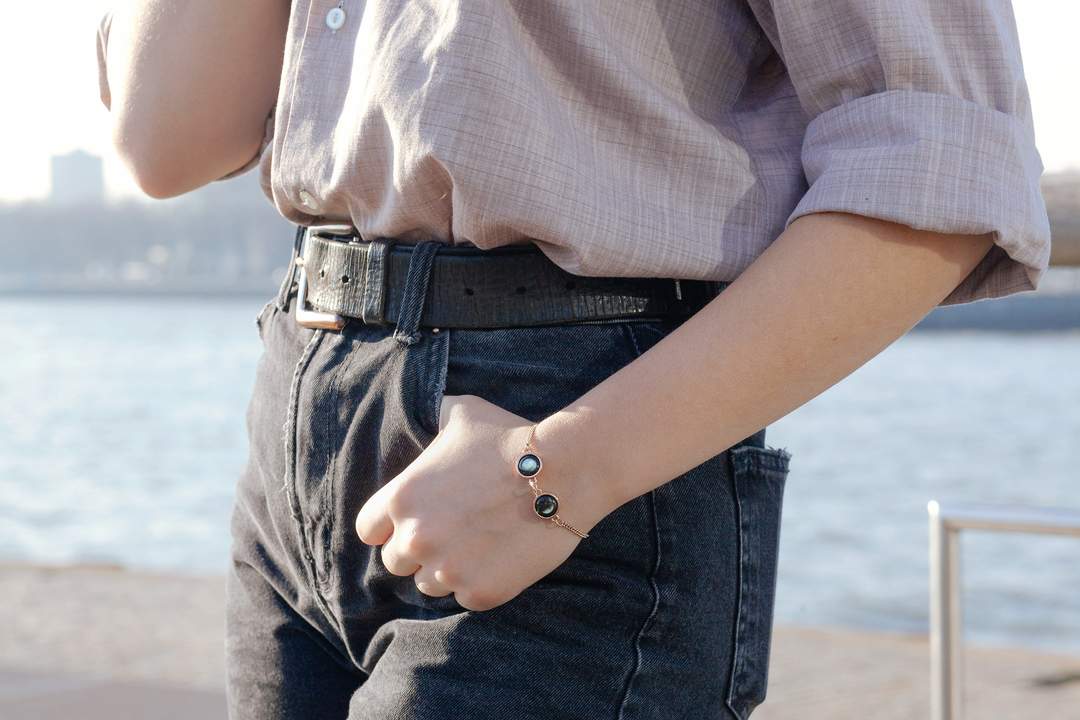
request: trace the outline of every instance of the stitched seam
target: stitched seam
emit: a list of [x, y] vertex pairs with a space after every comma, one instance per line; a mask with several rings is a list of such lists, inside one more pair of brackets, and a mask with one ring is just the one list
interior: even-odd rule
[[[286, 459], [286, 470], [281, 491], [288, 492], [294, 474], [295, 452], [295, 432], [294, 427], [296, 423], [295, 415], [298, 407], [298, 397], [300, 378], [314, 351], [314, 347], [324, 331], [316, 329], [312, 334], [294, 367], [289, 393], [289, 402], [285, 421], [282, 428], [282, 439], [285, 447]], [[289, 498], [290, 507], [295, 518], [297, 514], [292, 502], [291, 494]]]
[[436, 435], [438, 435], [441, 411], [441, 401], [444, 395], [448, 376], [450, 334], [451, 330], [447, 327], [441, 330], [442, 339], [434, 342], [442, 342], [442, 350], [435, 354], [435, 364], [434, 371], [436, 375], [435, 390], [429, 394], [428, 407], [428, 420], [432, 422], [432, 427]]
[[300, 545], [313, 594], [321, 609], [331, 617], [328, 604], [319, 589], [317, 569], [304, 525], [303, 515], [299, 505], [298, 492], [296, 487], [297, 441], [300, 380], [303, 373], [309, 365], [316, 349], [325, 333], [324, 329], [315, 329], [294, 369], [290, 392], [289, 408], [285, 426], [286, 462], [286, 476], [282, 491], [286, 492], [299, 538]]
[[[656, 489], [648, 491], [648, 502], [654, 533], [654, 559], [649, 581], [653, 596], [653, 606], [635, 636], [634, 645], [634, 662], [629, 672], [617, 714], [617, 720], [625, 720], [625, 712], [634, 681], [640, 670], [642, 662], [641, 640], [645, 632], [658, 612], [660, 601], [659, 587], [656, 579], [661, 565], [661, 537], [658, 514], [656, 506]], [[643, 354], [631, 325], [623, 324], [623, 330], [628, 335], [635, 352], [635, 357], [639, 357]]]
[[389, 249], [387, 242], [379, 240], [368, 246], [365, 256], [365, 278], [366, 296], [364, 306], [364, 322], [372, 324], [385, 324], [385, 308], [387, 288], [385, 280], [387, 260]]
[[[243, 588], [247, 586], [247, 581], [239, 576], [237, 568], [242, 567], [256, 574], [261, 580], [274, 586], [274, 590], [285, 605], [286, 612], [299, 621], [292, 626], [304, 634], [338, 665], [341, 669], [356, 675], [357, 666], [352, 663], [342, 651], [341, 647], [323, 633], [318, 626], [302, 614], [299, 608], [300, 604], [295, 597], [283, 594], [269, 576], [247, 560], [233, 558], [230, 564], [229, 574], [233, 576], [232, 580]], [[227, 583], [226, 592], [234, 592]], [[227, 616], [225, 622], [230, 622]]]
[[276, 297], [275, 297], [265, 303], [264, 305], [257, 314], [255, 318], [255, 323], [259, 337], [262, 341], [264, 338], [264, 331], [263, 327], [265, 320], [264, 316], [271, 305], [276, 305]]
[[624, 713], [632, 688], [634, 680], [639, 672], [642, 661], [641, 639], [658, 611], [660, 600], [659, 589], [656, 579], [661, 563], [661, 547], [659, 523], [655, 500], [655, 489], [648, 492], [649, 504], [654, 530], [654, 545], [655, 549], [653, 566], [649, 579], [653, 594], [653, 607], [636, 634], [634, 644], [635, 654], [634, 663], [627, 681], [617, 715], [617, 720], [624, 720]]
[[639, 344], [637, 340], [636, 335], [632, 327], [628, 325], [624, 325], [624, 328], [628, 334], [635, 351], [636, 356], [640, 357], [643, 353]]
[[[317, 579], [319, 586], [324, 589], [329, 583], [330, 560], [332, 540], [335, 527], [334, 503], [337, 471], [337, 455], [332, 450], [342, 448], [344, 440], [342, 432], [334, 433], [334, 443], [327, 442], [327, 470], [322, 489], [321, 508], [325, 522], [323, 545], [322, 577]], [[354, 354], [350, 351], [344, 361], [336, 363], [334, 373], [328, 388], [328, 395], [331, 400], [329, 407], [337, 409], [339, 405], [340, 391], [340, 383], [346, 369], [351, 366]], [[325, 435], [329, 442], [333, 425], [330, 415], [327, 414], [325, 425]], [[342, 343], [346, 342], [342, 336]]]
[[279, 311], [285, 312], [287, 308], [289, 295], [290, 295], [296, 274], [296, 262], [297, 252], [300, 246], [302, 237], [306, 231], [306, 227], [297, 223], [293, 246], [283, 279], [279, 286], [275, 299]]
[[373, 251], [378, 250], [374, 246], [368, 245], [361, 254], [363, 258], [363, 267], [362, 272], [364, 285], [360, 305], [361, 322], [365, 324], [369, 324], [375, 319], [370, 317], [371, 309], [375, 291], [372, 287], [372, 279], [371, 256]]
[[402, 306], [396, 324], [394, 336], [398, 341], [406, 345], [412, 345], [418, 342], [422, 335], [420, 328], [427, 295], [430, 286], [432, 266], [438, 246], [437, 242], [428, 240], [418, 243], [414, 249], [406, 275], [405, 288], [401, 302]]
[[735, 706], [736, 698], [737, 682], [742, 673], [740, 658], [740, 628], [744, 626], [747, 598], [746, 579], [744, 574], [746, 547], [743, 524], [744, 517], [738, 480], [741, 470], [739, 459], [729, 453], [731, 458], [733, 494], [737, 515], [739, 554], [739, 560], [737, 571], [739, 578], [739, 591], [735, 625], [733, 629], [732, 654], [732, 665], [729, 677], [729, 692], [725, 703], [735, 718], [740, 720], [744, 717]]

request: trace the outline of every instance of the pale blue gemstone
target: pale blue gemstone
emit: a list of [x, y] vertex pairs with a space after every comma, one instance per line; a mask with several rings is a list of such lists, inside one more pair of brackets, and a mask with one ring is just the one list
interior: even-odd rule
[[536, 455], [530, 454], [525, 454], [518, 460], [518, 469], [519, 473], [527, 477], [535, 475], [540, 469], [540, 460]]

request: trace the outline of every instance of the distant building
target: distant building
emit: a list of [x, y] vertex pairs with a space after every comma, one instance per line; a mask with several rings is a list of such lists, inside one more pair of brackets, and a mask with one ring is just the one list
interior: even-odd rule
[[102, 158], [79, 149], [65, 155], [54, 155], [51, 159], [51, 184], [50, 199], [52, 203], [64, 205], [85, 204], [104, 204], [104, 178]]

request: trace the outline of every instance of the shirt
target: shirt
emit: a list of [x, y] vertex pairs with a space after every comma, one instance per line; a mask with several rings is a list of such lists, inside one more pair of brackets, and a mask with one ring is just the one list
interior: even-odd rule
[[[1035, 289], [1049, 263], [1050, 227], [1039, 183], [1044, 166], [1037, 150], [1015, 19], [1009, 0], [429, 0], [343, 0], [344, 23], [335, 30], [326, 19], [339, 0], [292, 0], [279, 91], [258, 153], [222, 180], [258, 167], [263, 190], [282, 216], [298, 225], [347, 221], [364, 235], [471, 244], [483, 248], [530, 241], [571, 274], [733, 280], [796, 218], [814, 212], [843, 211], [945, 233], [994, 233], [995, 246], [942, 306]], [[96, 29], [102, 101], [107, 103], [108, 12]]]

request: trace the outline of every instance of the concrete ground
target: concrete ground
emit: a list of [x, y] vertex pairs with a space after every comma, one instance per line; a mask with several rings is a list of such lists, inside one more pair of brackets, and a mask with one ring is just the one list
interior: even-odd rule
[[[105, 567], [48, 568], [0, 564], [0, 611], [5, 616], [0, 639], [0, 718], [7, 720], [48, 720], [71, 717], [152, 720], [213, 720], [224, 717], [222, 643], [224, 582], [221, 578], [150, 574]], [[908, 720], [928, 717], [928, 653], [926, 637], [831, 628], [807, 628], [779, 625], [774, 636], [767, 702], [752, 714], [755, 720]], [[1080, 658], [1005, 648], [968, 648], [965, 654], [967, 719], [1080, 720]]]

